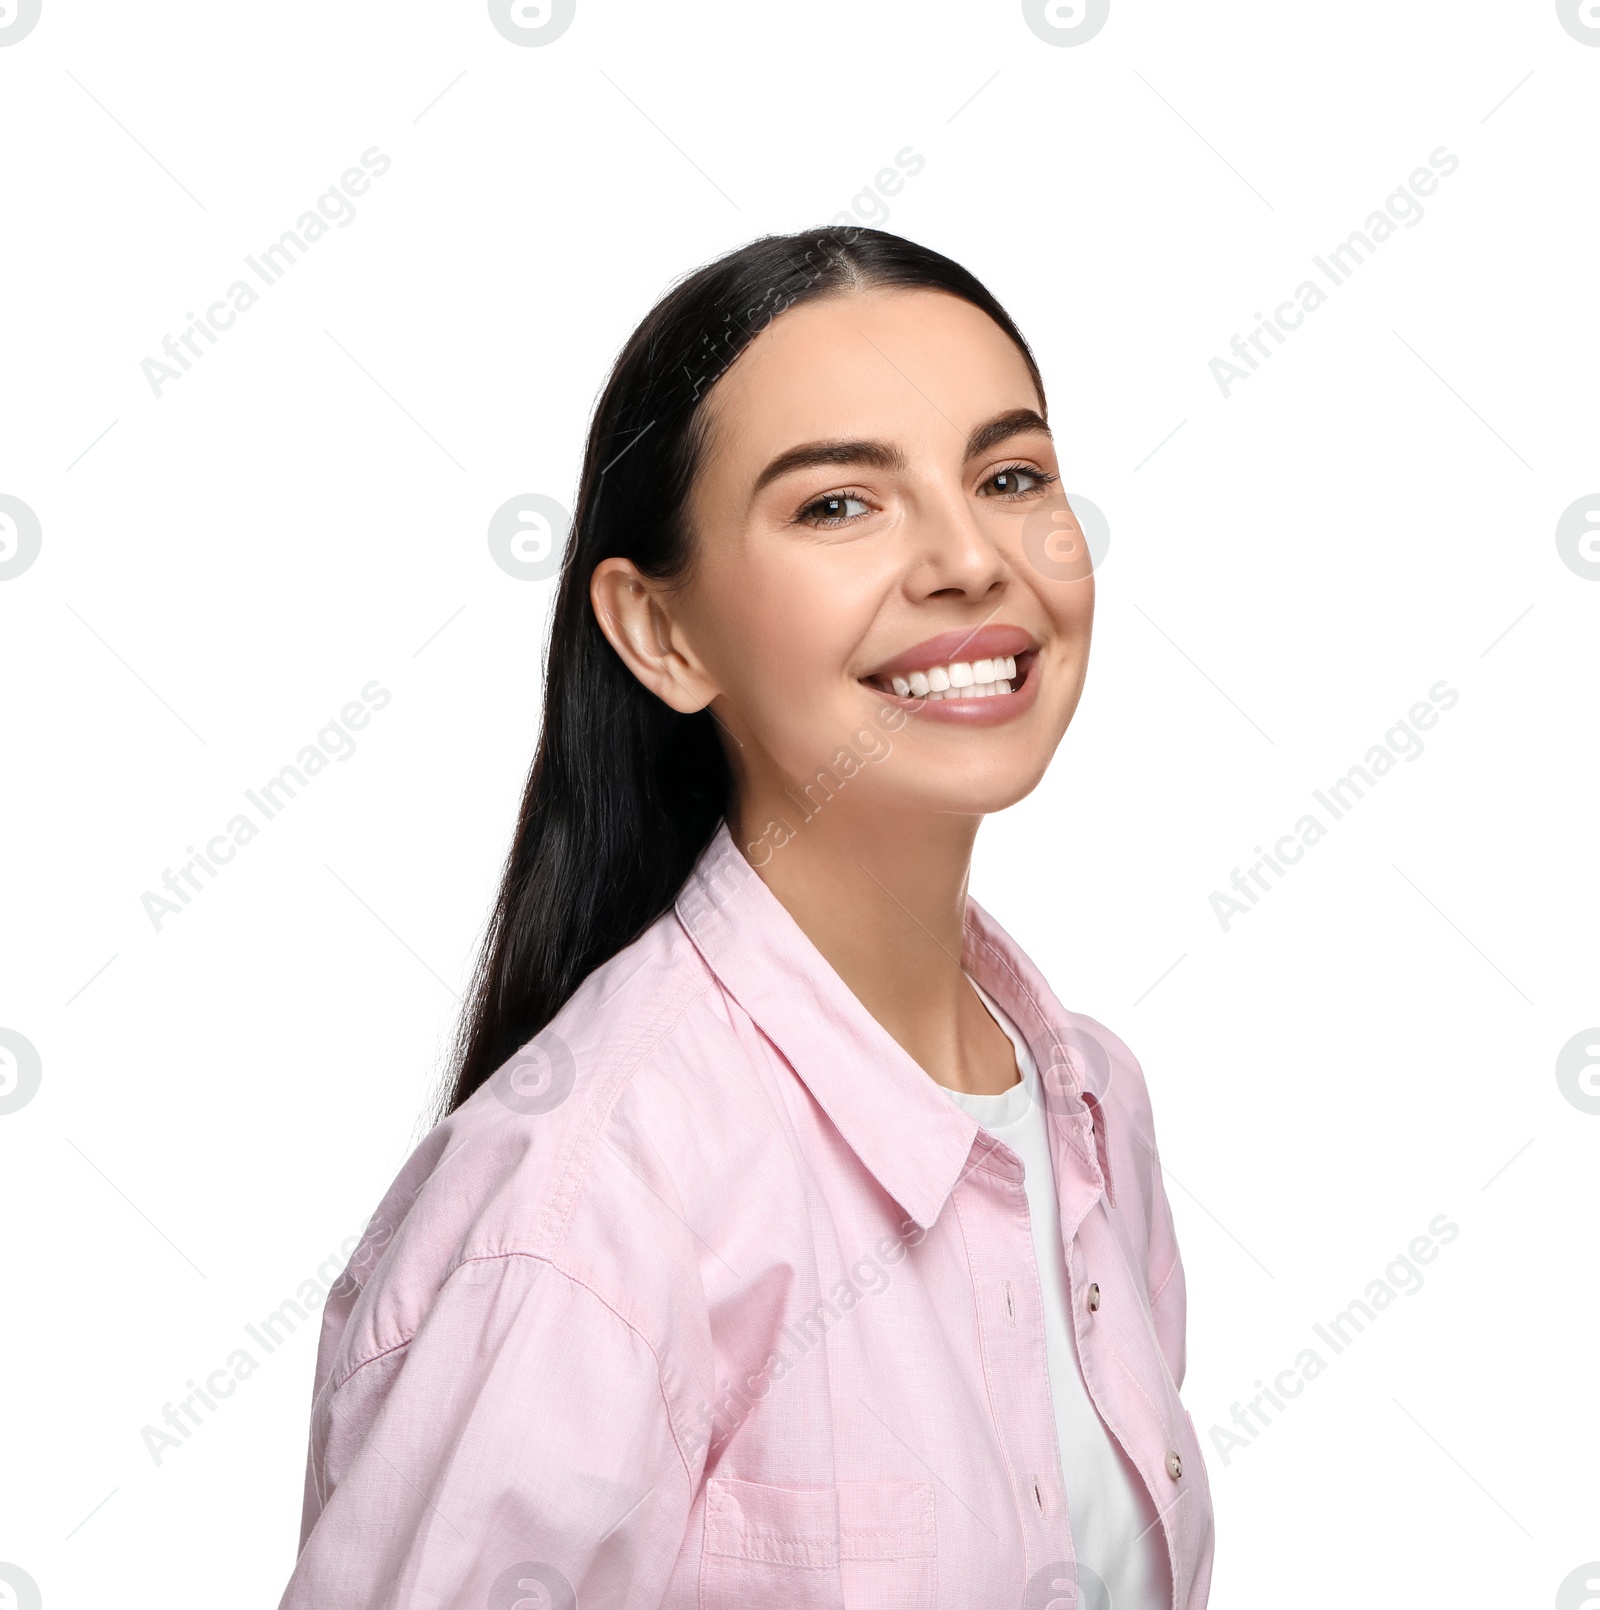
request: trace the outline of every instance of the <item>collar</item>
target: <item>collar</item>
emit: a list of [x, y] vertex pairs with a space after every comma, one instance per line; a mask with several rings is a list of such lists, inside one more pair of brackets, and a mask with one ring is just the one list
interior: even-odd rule
[[[975, 1119], [945, 1097], [926, 1072], [863, 1006], [736, 847], [723, 822], [691, 872], [675, 902], [676, 915], [717, 980], [780, 1051], [868, 1171], [921, 1229], [930, 1229], [977, 1147], [984, 1158], [998, 1145]], [[1016, 943], [969, 897], [966, 912], [962, 965], [1010, 1014], [1033, 1051], [1053, 1128], [1108, 1180], [1102, 1100], [1111, 1080], [1111, 1063], [1103, 1048], [1058, 1001]]]

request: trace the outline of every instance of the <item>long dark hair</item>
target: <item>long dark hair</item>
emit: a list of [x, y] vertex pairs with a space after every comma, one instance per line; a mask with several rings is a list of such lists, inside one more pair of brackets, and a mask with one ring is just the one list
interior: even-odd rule
[[622, 556], [654, 579], [684, 579], [693, 554], [684, 511], [706, 433], [702, 402], [718, 378], [773, 317], [803, 301], [860, 288], [925, 288], [953, 294], [985, 312], [1017, 344], [1043, 397], [1032, 353], [1011, 319], [980, 282], [949, 258], [899, 237], [870, 229], [832, 227], [790, 236], [760, 238], [687, 275], [659, 301], [625, 344], [598, 402], [588, 438], [548, 645], [542, 729], [502, 881], [456, 1040], [454, 1067], [440, 1110], [453, 1111], [552, 1018], [590, 972], [628, 945], [671, 905], [730, 804], [731, 773], [709, 712], [680, 715], [641, 686], [598, 627], [589, 596], [590, 575], [604, 558]]

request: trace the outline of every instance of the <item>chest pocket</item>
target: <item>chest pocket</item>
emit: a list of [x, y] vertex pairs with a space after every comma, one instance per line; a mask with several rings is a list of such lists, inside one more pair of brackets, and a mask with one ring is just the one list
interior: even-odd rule
[[796, 1610], [934, 1610], [937, 1560], [933, 1484], [895, 1481], [841, 1483], [834, 1487], [783, 1488], [734, 1479], [713, 1478], [707, 1482], [700, 1590], [700, 1610], [746, 1610], [761, 1603]]

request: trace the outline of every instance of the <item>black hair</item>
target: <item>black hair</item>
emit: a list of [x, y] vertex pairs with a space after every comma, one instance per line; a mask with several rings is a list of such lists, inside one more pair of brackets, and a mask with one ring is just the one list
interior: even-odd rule
[[717, 380], [769, 321], [797, 303], [860, 289], [931, 289], [957, 296], [986, 313], [1020, 349], [1043, 401], [1043, 388], [1031, 351], [1010, 317], [974, 275], [941, 254], [892, 234], [856, 227], [831, 227], [799, 234], [762, 237], [691, 273], [674, 285], [637, 327], [615, 362], [591, 422], [548, 644], [542, 727], [507, 862], [457, 1037], [442, 1111], [451, 1112], [550, 1021], [589, 973], [623, 949], [670, 906], [730, 805], [731, 774], [710, 713], [678, 714], [639, 683], [603, 635], [590, 602], [590, 577], [602, 559], [623, 556], [652, 578], [677, 581], [687, 576], [693, 549], [684, 511], [706, 433], [702, 404]]

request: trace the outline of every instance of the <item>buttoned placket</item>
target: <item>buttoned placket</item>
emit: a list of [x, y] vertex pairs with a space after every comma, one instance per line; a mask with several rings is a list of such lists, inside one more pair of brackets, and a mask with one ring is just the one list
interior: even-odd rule
[[[1076, 1563], [1047, 1361], [1043, 1306], [1021, 1158], [1002, 1142], [980, 1131], [953, 1195], [965, 1231], [970, 1222], [974, 1241], [1007, 1249], [992, 1269], [972, 1258], [985, 1380], [996, 1421], [996, 1431], [1010, 1470], [1026, 1547], [1028, 1575], [1045, 1563]], [[1103, 1194], [1104, 1180], [1095, 1158], [1090, 1115], [1084, 1109], [1073, 1114], [1049, 1113], [1069, 1298], [1081, 1353], [1083, 1328], [1075, 1310], [1086, 1304], [1083, 1260], [1074, 1247], [1076, 1228]]]
[[1072, 1330], [1085, 1386], [1097, 1411], [1137, 1469], [1156, 1508], [1174, 1581], [1178, 1566], [1171, 1512], [1181, 1496], [1182, 1462], [1176, 1450], [1167, 1450], [1158, 1473], [1137, 1451], [1140, 1444], [1113, 1405], [1103, 1379], [1102, 1360], [1106, 1343], [1099, 1319], [1104, 1299], [1096, 1274], [1105, 1258], [1120, 1258], [1105, 1214], [1110, 1192], [1099, 1162], [1096, 1128], [1098, 1116], [1073, 1095], [1074, 1110], [1050, 1113]]

